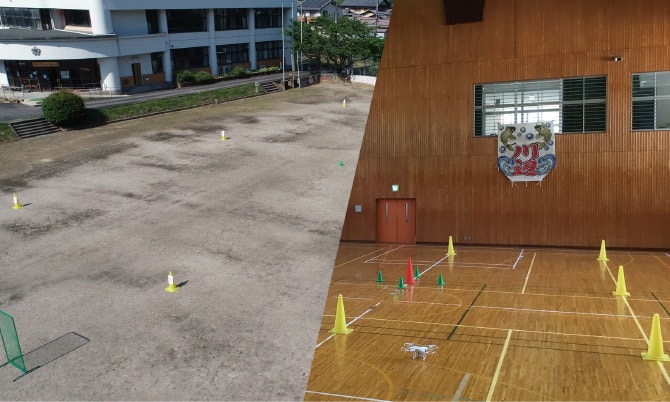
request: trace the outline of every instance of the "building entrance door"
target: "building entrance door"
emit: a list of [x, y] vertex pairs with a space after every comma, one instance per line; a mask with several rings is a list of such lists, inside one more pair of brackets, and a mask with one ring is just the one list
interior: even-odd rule
[[134, 86], [138, 86], [142, 85], [142, 79], [141, 64], [139, 63], [133, 63], [132, 66], [134, 82]]
[[415, 244], [416, 238], [415, 199], [377, 199], [377, 242], [382, 243], [392, 243]]

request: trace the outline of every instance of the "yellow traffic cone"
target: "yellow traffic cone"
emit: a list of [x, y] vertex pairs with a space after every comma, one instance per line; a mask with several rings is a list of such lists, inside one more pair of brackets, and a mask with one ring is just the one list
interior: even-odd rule
[[329, 333], [334, 334], [343, 334], [345, 335], [350, 333], [354, 330], [347, 328], [346, 323], [346, 319], [343, 302], [342, 295], [339, 293], [338, 298], [337, 307], [334, 328], [329, 331]]
[[221, 133], [221, 141], [226, 141], [225, 132], [225, 130], [222, 130]]
[[452, 240], [452, 236], [449, 236], [448, 248], [446, 254], [446, 256], [452, 256], [456, 255], [456, 252], [454, 250], [453, 242]]
[[171, 271], [170, 270], [168, 277], [168, 287], [165, 288], [165, 291], [172, 293], [177, 291], [179, 289], [177, 285], [174, 282], [173, 275]]
[[14, 194], [13, 197], [13, 203], [14, 201], [13, 209], [18, 209], [22, 208], [22, 206], [18, 200], [18, 198], [16, 194]]
[[346, 108], [346, 99], [344, 99], [342, 103], [342, 107], [345, 108]]
[[605, 240], [602, 240], [601, 243], [600, 253], [598, 258], [597, 261], [609, 261], [606, 256]]
[[619, 266], [618, 276], [616, 290], [612, 292], [613, 295], [620, 296], [630, 296], [630, 294], [626, 289], [623, 266]]
[[644, 360], [651, 360], [662, 361], [666, 362], [670, 361], [670, 357], [664, 353], [662, 336], [660, 326], [660, 319], [658, 314], [654, 314], [652, 324], [647, 353], [643, 352], [641, 354]]

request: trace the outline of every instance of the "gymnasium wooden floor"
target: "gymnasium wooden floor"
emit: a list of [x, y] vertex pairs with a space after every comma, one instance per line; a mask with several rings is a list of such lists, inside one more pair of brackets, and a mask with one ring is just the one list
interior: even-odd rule
[[[606, 250], [607, 262], [598, 262], [600, 250], [495, 248], [455, 246], [455, 257], [445, 257], [446, 246], [428, 246], [340, 243], [304, 400], [428, 400], [469, 401], [510, 400], [670, 400], [670, 363], [643, 360], [640, 352], [647, 352], [653, 314], [659, 314], [661, 333], [670, 340], [670, 253]], [[347, 335], [331, 335], [328, 331], [334, 328], [338, 294], [342, 294], [347, 326], [354, 331]], [[424, 361], [412, 359], [412, 353], [400, 351], [404, 343], [438, 346]], [[398, 290], [399, 277], [405, 278], [409, 257], [422, 274], [416, 285]], [[631, 297], [612, 296], [617, 287], [619, 266], [623, 266], [625, 286]], [[443, 276], [445, 287], [437, 286], [439, 273]], [[376, 283], [380, 269], [384, 282]], [[664, 351], [668, 354], [668, 342], [664, 342]]]

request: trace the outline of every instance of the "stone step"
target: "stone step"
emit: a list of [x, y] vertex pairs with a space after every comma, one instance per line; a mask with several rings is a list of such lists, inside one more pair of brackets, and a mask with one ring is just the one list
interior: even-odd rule
[[60, 128], [52, 124], [43, 118], [33, 119], [10, 123], [10, 126], [20, 138], [28, 138], [43, 135], [56, 133], [61, 131]]

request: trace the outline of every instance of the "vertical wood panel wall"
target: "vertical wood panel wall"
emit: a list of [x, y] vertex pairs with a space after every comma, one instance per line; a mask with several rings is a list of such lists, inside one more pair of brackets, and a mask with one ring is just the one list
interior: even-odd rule
[[[486, 0], [483, 22], [447, 26], [443, 0], [396, 0], [368, 120], [341, 239], [375, 242], [375, 200], [379, 198], [416, 198], [417, 242], [446, 242], [451, 234], [457, 243], [597, 247], [604, 238], [609, 247], [650, 248], [670, 248], [670, 131], [631, 132], [631, 84], [633, 72], [670, 71], [670, 3], [666, 0]], [[607, 132], [593, 134], [559, 134], [556, 138], [557, 167], [539, 184], [512, 184], [497, 168], [496, 137], [473, 137], [473, 85], [483, 83], [584, 76], [606, 75], [608, 88]], [[390, 192], [393, 183], [399, 184], [400, 192]], [[362, 213], [353, 212], [356, 204], [363, 206]], [[623, 62], [614, 63], [613, 56], [623, 56]]]

